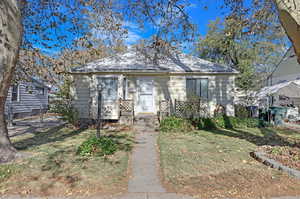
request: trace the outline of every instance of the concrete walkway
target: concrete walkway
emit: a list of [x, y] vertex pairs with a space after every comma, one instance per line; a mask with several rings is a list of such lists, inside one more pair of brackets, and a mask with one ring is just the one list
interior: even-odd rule
[[155, 128], [154, 124], [155, 120], [151, 119], [151, 116], [146, 117], [137, 118], [135, 126], [136, 136], [135, 141], [137, 142], [134, 148], [132, 156], [132, 163], [131, 161], [132, 167], [131, 174], [132, 176], [129, 181], [128, 190], [129, 193], [145, 193], [149, 192], [154, 193], [165, 193], [166, 191], [162, 186], [159, 178], [158, 171], [159, 171], [158, 158], [156, 147], [157, 132], [155, 132]]
[[131, 177], [129, 180], [128, 190], [128, 194], [119, 198], [125, 199], [129, 198], [136, 199], [134, 198], [149, 199], [188, 199], [192, 197], [181, 196], [174, 193], [168, 193], [162, 185], [159, 175], [159, 159], [157, 149], [157, 139], [158, 133], [154, 130], [158, 126], [158, 122], [156, 116], [150, 115], [141, 115], [136, 118], [135, 128], [136, 134], [136, 144], [133, 151], [131, 164]]

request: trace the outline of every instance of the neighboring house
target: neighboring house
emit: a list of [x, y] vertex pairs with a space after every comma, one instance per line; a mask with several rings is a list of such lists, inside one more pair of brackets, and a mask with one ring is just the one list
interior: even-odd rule
[[41, 108], [45, 111], [48, 109], [48, 87], [40, 82], [36, 80], [32, 79], [32, 81], [30, 82], [24, 82], [17, 84], [12, 85], [9, 89], [7, 98], [5, 106], [5, 111], [7, 115], [10, 110], [13, 114], [14, 119], [15, 118], [19, 118], [21, 117], [34, 115], [39, 113]]
[[262, 88], [256, 95], [256, 98], [260, 100], [261, 104], [261, 106], [284, 106], [287, 104], [292, 104], [296, 106], [300, 106], [300, 80], [295, 80], [293, 81], [288, 81], [270, 86]]
[[87, 64], [81, 67], [74, 67], [70, 73], [74, 78], [74, 87], [73, 92], [75, 101], [74, 106], [79, 112], [81, 118], [96, 118], [97, 114], [99, 85], [102, 85], [103, 105], [106, 112], [105, 119], [119, 119], [119, 99], [131, 99], [134, 103], [134, 114], [145, 113], [157, 113], [159, 110], [159, 102], [162, 100], [169, 100], [173, 106], [175, 100], [187, 100], [189, 96], [200, 98], [208, 103], [208, 111], [212, 115], [217, 105], [219, 104], [224, 106], [228, 115], [234, 115], [233, 96], [235, 88], [234, 78], [238, 72], [232, 68], [214, 63], [195, 57], [180, 53], [175, 56], [168, 55], [158, 64], [151, 64], [138, 50], [131, 50], [125, 53], [101, 59]]
[[300, 79], [300, 65], [297, 61], [297, 56], [296, 56], [293, 48], [291, 47], [286, 53], [282, 59], [268, 78], [267, 81], [268, 82], [267, 86], [275, 85], [276, 84], [285, 82], [289, 81], [298, 80]]

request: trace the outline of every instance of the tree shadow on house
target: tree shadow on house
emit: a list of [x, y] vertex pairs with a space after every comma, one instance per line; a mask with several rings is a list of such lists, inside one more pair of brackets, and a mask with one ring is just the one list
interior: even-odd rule
[[34, 136], [29, 138], [22, 139], [15, 142], [13, 144], [17, 150], [23, 150], [34, 147], [49, 143], [53, 143], [58, 141], [62, 141], [66, 139], [67, 138], [77, 135], [86, 130], [88, 128], [82, 128], [77, 130], [69, 131], [65, 131], [62, 129], [66, 126], [65, 125], [62, 125], [55, 127], [43, 132], [36, 131], [33, 131]]
[[236, 128], [234, 128], [230, 121], [228, 117], [224, 116], [223, 119], [224, 119], [224, 123], [225, 129], [214, 129], [210, 130], [211, 133], [228, 136], [230, 137], [242, 139], [252, 143], [258, 146], [266, 145], [277, 146], [291, 146], [289, 147], [299, 146], [300, 141], [299, 139], [297, 140], [289, 139], [278, 134], [275, 129], [262, 127], [258, 128], [260, 132], [251, 131], [251, 129], [247, 130], [240, 129]]

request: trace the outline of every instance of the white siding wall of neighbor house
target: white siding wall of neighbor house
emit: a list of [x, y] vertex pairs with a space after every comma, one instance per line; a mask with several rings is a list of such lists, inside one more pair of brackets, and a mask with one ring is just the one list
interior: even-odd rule
[[[269, 85], [273, 85], [285, 82], [296, 80], [300, 80], [300, 72], [296, 73], [287, 75], [279, 76], [272, 76], [271, 82], [269, 82]], [[298, 66], [299, 68], [300, 71], [300, 65]]]
[[12, 87], [9, 88], [8, 94], [6, 102], [6, 107], [5, 111], [7, 114], [8, 108], [10, 105], [14, 114], [19, 114], [21, 115], [27, 113], [33, 113], [34, 111], [39, 112], [41, 105], [43, 109], [47, 109], [48, 105], [48, 89], [45, 87], [39, 87], [44, 89], [44, 94], [38, 94], [38, 90], [37, 90], [35, 85], [30, 83], [25, 83], [27, 84], [19, 84], [18, 87], [18, 100], [14, 101], [12, 101]]
[[300, 79], [300, 65], [297, 61], [297, 56], [295, 56], [295, 53], [293, 48], [290, 48], [286, 53], [282, 60], [276, 68], [268, 79], [269, 79], [268, 86], [269, 86], [284, 82], [285, 81], [290, 81]]

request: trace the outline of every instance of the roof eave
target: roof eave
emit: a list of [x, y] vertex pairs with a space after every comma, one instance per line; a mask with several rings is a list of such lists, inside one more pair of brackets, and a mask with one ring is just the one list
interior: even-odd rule
[[139, 75], [158, 76], [166, 75], [171, 76], [191, 75], [237, 75], [240, 73], [236, 71], [228, 72], [200, 72], [196, 71], [184, 72], [165, 72], [159, 71], [161, 72], [154, 71], [148, 72], [150, 71], [110, 71], [84, 72], [76, 72], [72, 71], [74, 72], [66, 72], [67, 74], [74, 75], [126, 75], [130, 76], [130, 75], [134, 76]]

